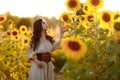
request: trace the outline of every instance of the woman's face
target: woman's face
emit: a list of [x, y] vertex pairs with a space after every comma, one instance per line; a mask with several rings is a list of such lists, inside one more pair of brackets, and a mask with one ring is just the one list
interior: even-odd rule
[[42, 20], [42, 26], [43, 30], [47, 30], [48, 26], [47, 22], [43, 19]]

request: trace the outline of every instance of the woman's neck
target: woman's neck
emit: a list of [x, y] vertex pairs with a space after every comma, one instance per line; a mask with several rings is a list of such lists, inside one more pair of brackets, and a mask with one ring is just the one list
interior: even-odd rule
[[42, 40], [46, 39], [46, 34], [45, 36], [46, 32], [44, 31], [42, 31], [41, 36], [41, 37]]

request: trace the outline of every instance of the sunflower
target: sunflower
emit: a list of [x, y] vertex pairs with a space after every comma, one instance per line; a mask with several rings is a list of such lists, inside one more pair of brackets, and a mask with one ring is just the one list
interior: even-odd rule
[[83, 12], [85, 12], [85, 13], [89, 10], [87, 5], [83, 5]]
[[80, 9], [81, 8], [80, 1], [78, 0], [67, 0], [66, 3], [67, 9], [71, 11], [76, 11]]
[[17, 36], [18, 34], [18, 30], [14, 29], [13, 31], [12, 29], [11, 35], [13, 36]]
[[116, 31], [120, 31], [120, 18], [119, 18], [117, 19], [116, 19], [113, 25], [113, 26]]
[[27, 27], [24, 25], [20, 26], [20, 28], [19, 30], [21, 31], [19, 32], [23, 34], [27, 32]]
[[4, 16], [0, 16], [0, 22], [4, 22], [6, 20]]
[[89, 26], [92, 25], [93, 21], [94, 23], [96, 18], [95, 16], [91, 11], [90, 13], [86, 14], [86, 21]]
[[84, 15], [80, 17], [79, 20], [81, 22], [85, 22], [86, 20], [86, 19], [85, 15]]
[[63, 47], [63, 51], [64, 51], [66, 56], [69, 58], [78, 60], [79, 59], [83, 57], [84, 56], [87, 49], [87, 46], [81, 41], [77, 38], [66, 38], [62, 40], [61, 46]]
[[22, 38], [22, 42], [23, 46], [27, 46], [29, 43], [29, 38], [24, 38], [23, 40]]
[[10, 36], [11, 34], [10, 30], [9, 32], [8, 30], [6, 33], [7, 36]]
[[86, 4], [84, 4], [82, 8], [82, 9], [84, 13], [89, 13], [87, 12], [91, 11], [89, 6]]
[[120, 31], [120, 22], [115, 22], [114, 24], [114, 28], [116, 31]]
[[69, 13], [67, 12], [63, 12], [60, 17], [60, 20], [64, 22], [70, 22], [71, 21], [71, 17]]
[[0, 16], [0, 21], [3, 21], [4, 19], [4, 17]]
[[8, 23], [9, 25], [14, 23], [13, 22], [12, 20], [8, 20]]
[[100, 13], [100, 24], [105, 27], [102, 28], [107, 29], [108, 29], [110, 25], [111, 21], [112, 23], [114, 19], [113, 20], [114, 15], [113, 17], [113, 12], [108, 10], [109, 11], [104, 11]]
[[88, 7], [90, 7], [91, 10], [95, 10], [95, 11], [103, 7], [104, 3], [103, 0], [87, 0], [86, 5], [87, 3]]
[[18, 35], [14, 37], [12, 37], [14, 41], [19, 41], [20, 40], [20, 36]]

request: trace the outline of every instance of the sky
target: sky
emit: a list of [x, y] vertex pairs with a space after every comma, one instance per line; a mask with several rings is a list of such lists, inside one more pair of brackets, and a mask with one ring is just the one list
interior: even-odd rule
[[[0, 14], [4, 14], [4, 13], [9, 11], [12, 14], [10, 15], [15, 15], [21, 17], [34, 17], [35, 15], [48, 16], [46, 17], [50, 18], [54, 16], [57, 18], [59, 18], [59, 17], [62, 12], [67, 10], [65, 4], [66, 0], [0, 0]], [[118, 1], [120, 0], [104, 0], [105, 4], [103, 9], [101, 10], [108, 10], [108, 9], [113, 11], [117, 11], [119, 10], [120, 12], [120, 6]], [[85, 2], [87, 0], [80, 0], [81, 2]]]

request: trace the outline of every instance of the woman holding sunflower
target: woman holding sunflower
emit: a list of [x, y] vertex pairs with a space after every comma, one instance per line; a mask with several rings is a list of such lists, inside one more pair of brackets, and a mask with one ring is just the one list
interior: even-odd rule
[[29, 78], [27, 79], [32, 80], [54, 80], [53, 64], [52, 63], [51, 59], [52, 51], [56, 50], [56, 49], [60, 48], [60, 43], [63, 36], [63, 29], [61, 29], [60, 33], [60, 37], [59, 41], [56, 41], [52, 38], [54, 37], [49, 36], [46, 31], [47, 31], [48, 26], [47, 22], [43, 19], [39, 19], [35, 21], [33, 25], [33, 36], [32, 36], [28, 50], [28, 59], [32, 61], [33, 62], [31, 67], [30, 69]]

